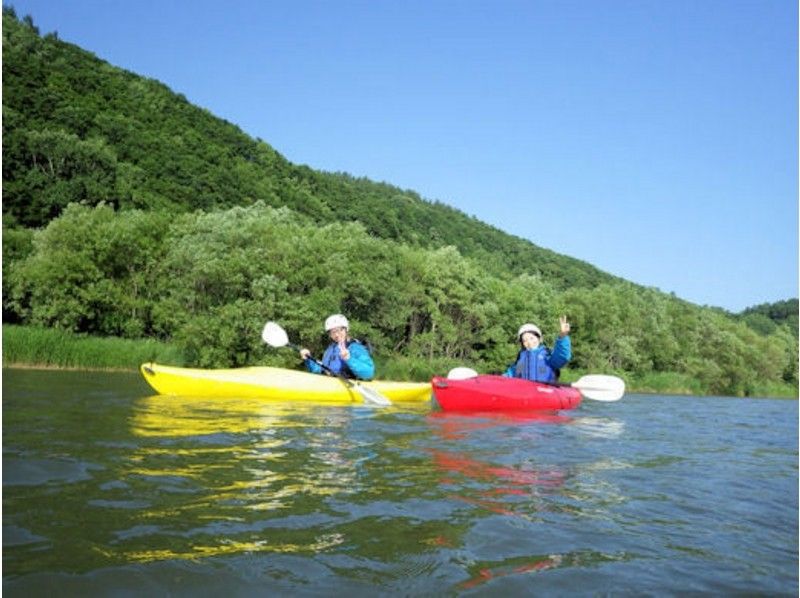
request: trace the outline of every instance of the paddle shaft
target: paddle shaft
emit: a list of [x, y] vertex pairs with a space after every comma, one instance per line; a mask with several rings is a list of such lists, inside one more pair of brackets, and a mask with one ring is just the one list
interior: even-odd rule
[[[341, 378], [347, 385], [351, 387], [355, 385], [355, 383], [342, 374], [334, 372], [334, 371], [319, 360], [314, 358], [309, 355], [308, 359], [310, 360], [320, 367], [330, 375]], [[287, 343], [286, 346], [300, 353], [301, 348], [291, 343]]]

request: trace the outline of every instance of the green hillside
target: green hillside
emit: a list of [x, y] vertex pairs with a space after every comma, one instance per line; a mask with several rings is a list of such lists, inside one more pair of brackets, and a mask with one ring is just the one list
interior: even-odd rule
[[289, 163], [271, 147], [188, 102], [162, 84], [119, 69], [52, 35], [40, 36], [30, 19], [19, 21], [9, 9], [3, 13], [3, 321], [7, 324], [45, 328], [91, 336], [160, 341], [179, 351], [185, 364], [212, 367], [269, 364], [296, 367], [297, 355], [265, 348], [258, 333], [266, 319], [281, 321], [293, 340], [319, 353], [326, 343], [320, 324], [327, 314], [342, 311], [350, 317], [354, 333], [373, 342], [381, 377], [424, 379], [460, 364], [484, 371], [503, 370], [516, 356], [515, 331], [523, 321], [538, 322], [551, 343], [560, 313], [569, 315], [575, 354], [564, 375], [571, 379], [583, 372], [616, 373], [640, 390], [741, 395], [797, 394], [797, 300], [773, 312], [732, 315], [627, 282], [498, 230], [443, 204], [425, 201], [415, 193], [344, 174], [323, 173]]
[[613, 277], [586, 263], [553, 252], [503, 232], [443, 204], [425, 201], [413, 192], [345, 174], [324, 173], [290, 163], [266, 143], [247, 136], [239, 128], [191, 104], [163, 84], [114, 67], [83, 50], [52, 35], [39, 36], [33, 25], [19, 22], [6, 9], [3, 24], [3, 212], [25, 226], [40, 227], [59, 215], [68, 203], [77, 201], [92, 205], [105, 201], [124, 209], [164, 209], [174, 212], [221, 209], [261, 202], [273, 206], [287, 206], [319, 222], [359, 221], [375, 236], [425, 247], [456, 246], [463, 255], [474, 257], [494, 273], [541, 274], [560, 287], [587, 286], [614, 281]]
[[745, 309], [738, 317], [745, 322], [753, 329], [763, 334], [770, 334], [782, 326], [788, 327], [797, 337], [800, 324], [798, 317], [800, 310], [800, 302], [796, 299], [775, 302], [758, 305]]

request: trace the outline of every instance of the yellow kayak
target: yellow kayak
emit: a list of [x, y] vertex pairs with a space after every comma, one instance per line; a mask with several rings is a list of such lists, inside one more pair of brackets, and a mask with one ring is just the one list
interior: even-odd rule
[[[339, 378], [274, 367], [253, 367], [230, 369], [196, 369], [165, 366], [146, 362], [139, 367], [145, 379], [158, 394], [181, 396], [255, 398], [285, 401], [297, 401], [320, 402], [338, 404], [363, 403], [363, 397]], [[428, 402], [432, 393], [430, 383], [380, 381], [358, 382], [378, 392], [394, 402]]]

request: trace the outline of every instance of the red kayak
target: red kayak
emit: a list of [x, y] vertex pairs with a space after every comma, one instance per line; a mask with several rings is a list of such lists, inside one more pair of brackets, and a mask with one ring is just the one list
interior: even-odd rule
[[553, 385], [494, 375], [481, 375], [462, 380], [439, 377], [432, 378], [432, 387], [434, 395], [442, 410], [447, 411], [485, 411], [556, 410], [574, 409], [580, 405], [582, 397], [579, 389], [569, 386]]

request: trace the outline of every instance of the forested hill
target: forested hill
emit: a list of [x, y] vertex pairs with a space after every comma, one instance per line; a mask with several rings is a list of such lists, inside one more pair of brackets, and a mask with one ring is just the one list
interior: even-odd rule
[[192, 104], [163, 84], [119, 69], [50, 33], [41, 37], [29, 17], [20, 22], [9, 8], [3, 13], [3, 213], [26, 227], [40, 227], [59, 215], [70, 202], [94, 204], [105, 201], [120, 208], [161, 209], [177, 212], [245, 206], [260, 200], [271, 206], [286, 206], [321, 223], [359, 220], [372, 235], [425, 247], [456, 246], [462, 255], [473, 257], [495, 274], [541, 274], [559, 288], [594, 286], [615, 278], [584, 262], [558, 254], [501, 231], [442, 203], [425, 201], [413, 192], [345, 174], [320, 172], [291, 163], [263, 141], [249, 137], [237, 127]]
[[798, 316], [800, 309], [800, 302], [797, 298], [771, 303], [762, 304], [748, 308], [739, 314], [739, 318], [746, 322], [751, 328], [763, 334], [769, 334], [775, 331], [779, 326], [785, 326], [797, 336], [800, 323]]

